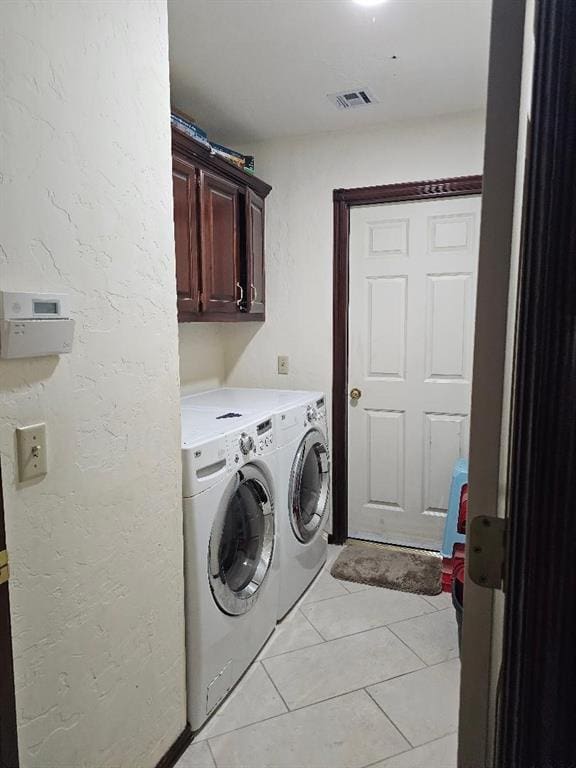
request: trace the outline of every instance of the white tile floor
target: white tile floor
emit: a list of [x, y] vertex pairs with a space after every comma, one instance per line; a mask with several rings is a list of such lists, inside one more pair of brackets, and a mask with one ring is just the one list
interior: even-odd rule
[[448, 596], [424, 597], [334, 580], [328, 569], [340, 550], [331, 546], [327, 566], [297, 606], [287, 616], [230, 697], [196, 737], [176, 768], [389, 768], [456, 768], [458, 694], [460, 667], [454, 611]]

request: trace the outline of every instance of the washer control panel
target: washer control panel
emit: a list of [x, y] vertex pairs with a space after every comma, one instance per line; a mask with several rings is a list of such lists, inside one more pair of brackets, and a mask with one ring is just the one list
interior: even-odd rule
[[228, 441], [229, 449], [229, 457], [232, 464], [236, 466], [244, 464], [256, 457], [265, 455], [274, 451], [276, 447], [274, 431], [272, 419], [269, 418], [249, 426], [240, 431], [231, 434]]

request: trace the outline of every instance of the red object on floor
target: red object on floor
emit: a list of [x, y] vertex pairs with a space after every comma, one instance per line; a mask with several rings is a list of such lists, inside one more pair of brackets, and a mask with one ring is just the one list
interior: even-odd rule
[[452, 567], [452, 580], [455, 580], [463, 584], [465, 575], [465, 546], [462, 544], [456, 544], [455, 547], [454, 557], [452, 559], [453, 566]]
[[444, 592], [451, 592], [452, 586], [452, 577], [454, 558], [443, 558], [442, 563], [442, 572], [441, 576], [442, 590]]
[[[465, 545], [457, 543], [454, 546], [451, 558], [443, 558], [442, 565], [442, 591], [452, 593], [452, 584], [455, 579], [464, 584], [465, 562]], [[457, 531], [464, 534], [466, 530], [466, 522], [468, 507], [468, 485], [466, 482], [462, 487], [459, 506]]]
[[466, 530], [466, 522], [468, 507], [468, 485], [467, 483], [462, 486], [459, 506], [458, 519], [457, 529], [460, 534], [465, 534]]

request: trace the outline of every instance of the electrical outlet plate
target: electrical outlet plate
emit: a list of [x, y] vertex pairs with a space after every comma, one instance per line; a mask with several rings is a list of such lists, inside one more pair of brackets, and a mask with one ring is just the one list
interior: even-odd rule
[[288, 356], [278, 356], [278, 374], [285, 375], [289, 374], [289, 360]]
[[17, 439], [18, 465], [19, 481], [23, 482], [43, 476], [47, 473], [46, 424], [37, 424], [16, 429]]

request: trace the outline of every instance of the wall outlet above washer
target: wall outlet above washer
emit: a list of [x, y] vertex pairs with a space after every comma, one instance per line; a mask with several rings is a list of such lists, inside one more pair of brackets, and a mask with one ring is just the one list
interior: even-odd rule
[[285, 375], [289, 374], [289, 357], [280, 355], [278, 357], [278, 374]]

